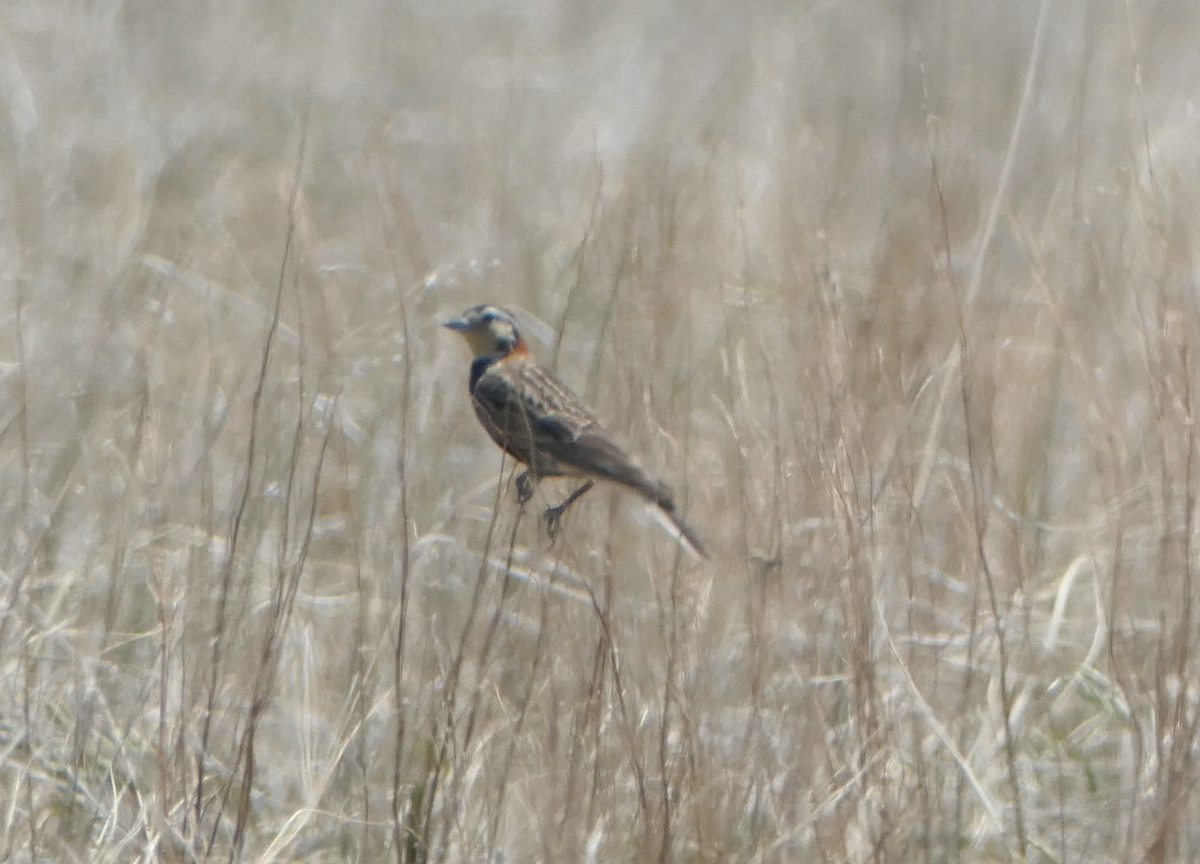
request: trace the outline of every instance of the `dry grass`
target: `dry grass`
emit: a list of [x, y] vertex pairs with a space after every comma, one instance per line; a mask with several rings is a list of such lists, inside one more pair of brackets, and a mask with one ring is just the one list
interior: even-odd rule
[[[148, 0], [86, 5], [14, 0], [0, 10], [0, 258], [3, 287], [0, 362], [0, 859], [16, 861], [932, 861], [1174, 862], [1200, 860], [1200, 613], [1196, 608], [1200, 312], [1196, 233], [1200, 227], [1200, 24], [1189, 1], [1057, 3], [596, 4], [212, 3]], [[569, 488], [550, 485], [520, 514], [506, 466], [470, 416], [463, 349], [436, 321], [482, 299], [522, 308], [539, 351], [677, 488], [717, 554], [706, 564], [687, 555], [636, 500], [607, 490], [584, 499], [550, 547], [536, 513]]]

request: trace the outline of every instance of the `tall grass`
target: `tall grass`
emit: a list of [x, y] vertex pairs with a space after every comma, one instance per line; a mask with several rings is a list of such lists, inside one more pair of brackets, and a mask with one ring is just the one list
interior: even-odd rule
[[[0, 859], [18, 861], [1192, 861], [1200, 854], [1200, 627], [1195, 606], [1199, 312], [1197, 301], [1199, 22], [1187, 0], [1148, 3], [460, 4], [59, 3], [21, 0], [0, 11], [0, 251], [4, 312], [0, 332]], [[519, 309], [534, 347], [678, 493], [715, 555], [700, 562], [634, 497], [609, 488], [581, 500], [551, 544], [539, 516], [571, 487], [549, 481], [524, 509], [513, 498], [514, 471], [477, 426], [466, 396], [467, 355], [437, 322], [484, 299]]]

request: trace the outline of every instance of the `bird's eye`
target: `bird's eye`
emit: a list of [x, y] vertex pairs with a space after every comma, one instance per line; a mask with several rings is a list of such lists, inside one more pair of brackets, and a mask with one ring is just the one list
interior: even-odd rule
[[492, 311], [488, 311], [483, 314], [482, 319], [483, 323], [490, 323], [497, 318], [496, 314]]

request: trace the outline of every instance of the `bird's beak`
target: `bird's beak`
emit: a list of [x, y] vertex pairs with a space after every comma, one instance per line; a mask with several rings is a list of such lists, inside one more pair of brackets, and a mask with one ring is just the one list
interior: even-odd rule
[[451, 319], [442, 325], [447, 328], [458, 332], [462, 332], [470, 329], [470, 324], [463, 319], [459, 318], [455, 319]]

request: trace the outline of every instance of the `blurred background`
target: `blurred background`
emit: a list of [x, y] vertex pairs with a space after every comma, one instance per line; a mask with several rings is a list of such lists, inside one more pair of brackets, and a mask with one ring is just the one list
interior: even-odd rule
[[[1190, 861], [1200, 856], [1200, 618], [1195, 604], [1197, 471], [1200, 19], [1190, 0], [727, 2], [238, 2], [9, 0], [0, 11], [0, 780], [0, 859], [16, 861]], [[715, 555], [696, 561], [634, 496], [604, 489], [578, 503], [552, 545], [538, 516], [572, 487], [551, 482], [521, 511], [507, 464], [476, 423], [467, 398], [467, 348], [438, 323], [480, 301], [517, 309], [532, 347], [678, 494]]]

